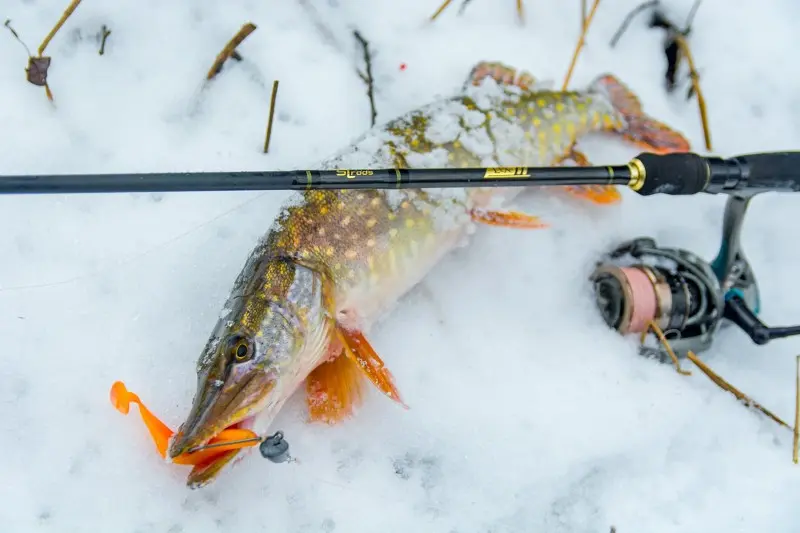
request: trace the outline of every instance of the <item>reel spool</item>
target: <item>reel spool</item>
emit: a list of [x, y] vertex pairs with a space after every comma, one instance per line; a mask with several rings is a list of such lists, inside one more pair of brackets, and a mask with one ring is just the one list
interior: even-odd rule
[[[690, 252], [680, 249], [660, 248], [652, 238], [639, 238], [622, 244], [601, 259], [591, 276], [598, 309], [607, 325], [622, 334], [641, 334], [649, 330], [651, 321], [661, 329], [678, 357], [683, 358], [689, 350], [697, 353], [707, 350], [721, 324], [725, 303], [721, 286], [709, 264]], [[642, 347], [642, 353], [663, 360], [668, 356], [660, 345], [656, 348]], [[747, 294], [758, 294], [754, 283]]]
[[[602, 258], [591, 276], [598, 309], [607, 325], [622, 334], [642, 334], [651, 329], [649, 323], [654, 323], [660, 328], [676, 356], [681, 359], [690, 351], [698, 354], [710, 348], [717, 332], [731, 325], [737, 325], [755, 344], [762, 345], [774, 339], [800, 335], [800, 326], [768, 327], [757, 316], [760, 305], [760, 296], [755, 277], [748, 262], [740, 251], [730, 255], [722, 254], [710, 264], [687, 250], [659, 247], [652, 238], [640, 238], [624, 243]], [[655, 346], [641, 346], [640, 354], [666, 362], [669, 356], [661, 343]], [[717, 273], [723, 263], [724, 277], [720, 280]]]

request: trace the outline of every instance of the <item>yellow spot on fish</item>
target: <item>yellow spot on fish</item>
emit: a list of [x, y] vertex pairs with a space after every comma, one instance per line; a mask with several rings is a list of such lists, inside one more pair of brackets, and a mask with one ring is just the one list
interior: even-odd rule
[[587, 106], [585, 102], [578, 102], [576, 105], [576, 110], [582, 114], [587, 110]]
[[345, 205], [345, 203], [341, 201], [337, 203], [337, 209], [344, 209]]
[[546, 106], [547, 104], [546, 100], [544, 98], [541, 98], [537, 99], [537, 105], [542, 108]]
[[600, 124], [600, 122], [601, 118], [599, 112], [595, 111], [592, 116], [592, 127], [597, 128]]
[[555, 106], [556, 111], [559, 112], [564, 112], [565, 110], [565, 106], [563, 102], [557, 102]]
[[341, 268], [341, 264], [337, 262], [333, 265], [333, 269], [336, 271], [339, 271]]
[[310, 250], [304, 249], [300, 252], [300, 256], [303, 258], [307, 258], [311, 255], [309, 251]]
[[320, 214], [327, 214], [329, 210], [328, 207], [324, 206], [321, 206], [319, 209]]
[[349, 259], [353, 259], [357, 256], [357, 252], [354, 250], [349, 250], [345, 252], [345, 257]]
[[534, 117], [533, 120], [533, 125], [537, 127], [541, 125], [541, 119], [538, 117]]
[[552, 125], [552, 130], [555, 135], [560, 135], [562, 127], [561, 124], [557, 123], [556, 123]]
[[587, 125], [588, 121], [588, 115], [585, 113], [581, 113], [580, 116], [580, 125], [584, 127]]
[[371, 203], [371, 205], [376, 207], [379, 205], [380, 201], [380, 199], [378, 198], [373, 198], [370, 203]]
[[402, 203], [401, 201], [400, 207], [403, 209], [407, 209], [410, 205], [411, 204], [407, 201], [403, 201]]
[[405, 223], [406, 227], [411, 228], [413, 227], [415, 223], [413, 219], [409, 218], [405, 220]]
[[375, 244], [375, 240], [373, 239], [368, 239], [366, 243], [368, 247], [373, 247]]
[[566, 130], [568, 134], [571, 138], [574, 138], [576, 134], [576, 128], [574, 123], [570, 121], [566, 123]]
[[390, 237], [396, 237], [398, 233], [398, 230], [395, 228], [393, 228], [389, 230], [389, 233]]
[[449, 161], [451, 162], [455, 161], [456, 157], [454, 153], [449, 153], [448, 156], [447, 155]]
[[545, 131], [539, 131], [538, 134], [538, 138], [540, 142], [544, 142], [547, 140]]
[[395, 220], [397, 215], [393, 213], [388, 213], [387, 218], [390, 222], [391, 221]]
[[453, 142], [453, 147], [457, 149], [460, 149], [462, 146], [460, 141], [457, 140]]
[[515, 113], [515, 111], [513, 108], [509, 107], [510, 108], [506, 108], [506, 114], [511, 117], [513, 117]]
[[605, 127], [610, 129], [614, 127], [614, 122], [612, 118], [608, 115], [604, 115], [603, 118], [603, 124]]
[[367, 220], [366, 225], [367, 228], [371, 228], [377, 224], [377, 220], [374, 218], [369, 218], [371, 219]]
[[333, 255], [334, 251], [334, 248], [330, 246], [326, 248], [325, 253], [329, 257]]

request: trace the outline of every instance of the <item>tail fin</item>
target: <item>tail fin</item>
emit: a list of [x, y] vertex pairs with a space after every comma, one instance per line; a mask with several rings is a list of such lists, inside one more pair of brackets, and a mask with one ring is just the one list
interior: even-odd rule
[[608, 74], [598, 77], [589, 88], [594, 92], [599, 92], [606, 96], [616, 110], [624, 116], [626, 123], [621, 130], [612, 129], [617, 133], [622, 135], [626, 140], [647, 151], [659, 154], [664, 154], [678, 152], [687, 152], [691, 150], [689, 141], [681, 134], [660, 121], [646, 115], [637, 96], [615, 76]]

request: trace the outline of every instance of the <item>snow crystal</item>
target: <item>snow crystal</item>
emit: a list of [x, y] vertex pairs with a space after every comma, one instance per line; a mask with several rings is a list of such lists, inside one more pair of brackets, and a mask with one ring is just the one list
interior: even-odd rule
[[[188, 413], [196, 387], [195, 367], [242, 264], [290, 195], [286, 192], [168, 193], [157, 203], [147, 194], [0, 196], [0, 337], [4, 340], [0, 376], [0, 532], [11, 533], [70, 531], [181, 532], [241, 531], [310, 532], [609, 533], [673, 533], [792, 532], [800, 530], [798, 466], [791, 461], [792, 433], [742, 405], [690, 365], [691, 377], [636, 355], [636, 338], [623, 338], [606, 328], [596, 312], [586, 279], [596, 258], [622, 240], [650, 234], [663, 245], [686, 247], [711, 260], [719, 243], [724, 197], [640, 197], [628, 190], [618, 206], [594, 206], [537, 188], [512, 207], [541, 217], [551, 228], [533, 231], [477, 226], [467, 246], [449, 255], [369, 334], [369, 341], [391, 371], [408, 411], [369, 386], [354, 418], [335, 426], [308, 424], [303, 388], [282, 409], [271, 430], [283, 430], [297, 463], [272, 464], [253, 451], [214, 484], [194, 492], [184, 486], [189, 468], [161, 461], [134, 406], [126, 417], [109, 405], [109, 387], [119, 378], [174, 430]], [[379, 124], [455, 91], [477, 60], [497, 60], [562, 84], [579, 33], [578, 2], [526, 2], [534, 12], [520, 28], [512, 1], [472, 1], [460, 16], [455, 1], [431, 26], [425, 23], [439, 2], [429, 0], [308, 2], [145, 2], [82, 2], [47, 48], [54, 103], [23, 78], [28, 56], [8, 32], [0, 41], [0, 166], [2, 174], [313, 168], [370, 131], [370, 110], [353, 28], [370, 40]], [[800, 147], [797, 95], [798, 2], [709, 2], [699, 6], [690, 39], [706, 100], [715, 154], [724, 155]], [[662, 35], [635, 18], [615, 49], [607, 43], [636, 2], [601, 2], [570, 85], [581, 89], [599, 74], [610, 71], [637, 93], [647, 113], [688, 134], [696, 151], [705, 152], [696, 101], [684, 99], [687, 78], [673, 96], [664, 92]], [[799, 247], [792, 246], [800, 220], [797, 194], [769, 194], [752, 200], [742, 240], [760, 282], [766, 323], [800, 322]], [[791, 424], [794, 413], [794, 366], [800, 338], [780, 339], [760, 347], [730, 328], [704, 356], [713, 370]], [[5, 1], [2, 15], [30, 46], [48, 33], [68, 2]], [[579, 146], [595, 164], [625, 162], [640, 150], [605, 135]], [[259, 27], [237, 48], [244, 60], [227, 62], [213, 83], [204, 83], [211, 61], [245, 20]], [[262, 150], [272, 79], [280, 79], [270, 150]], [[484, 108], [509, 95], [487, 83], [469, 91]], [[366, 140], [340, 159], [355, 167], [373, 163]], [[695, 0], [675, 0], [668, 8], [681, 25]], [[101, 57], [96, 37], [105, 23], [111, 32]]]

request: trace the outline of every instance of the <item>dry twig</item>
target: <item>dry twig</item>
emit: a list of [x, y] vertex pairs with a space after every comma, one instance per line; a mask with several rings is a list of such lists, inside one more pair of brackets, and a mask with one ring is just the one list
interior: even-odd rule
[[238, 32], [234, 36], [225, 46], [217, 56], [207, 75], [207, 80], [211, 80], [219, 74], [225, 62], [232, 57], [237, 60], [242, 60], [241, 56], [235, 50], [257, 27], [253, 24], [249, 22], [242, 26]]
[[[444, 0], [444, 2], [440, 5], [436, 11], [430, 18], [430, 22], [433, 22], [452, 2], [452, 0]], [[518, 16], [519, 21], [524, 24], [525, 19], [524, 16], [524, 5], [523, 0], [516, 0], [516, 8]], [[463, 13], [466, 7], [472, 0], [464, 0], [459, 10], [459, 14]]]
[[740, 391], [722, 378], [696, 356], [693, 352], [689, 351], [687, 357], [716, 384], [724, 390], [732, 394], [745, 405], [749, 407], [753, 407], [761, 412], [779, 424], [791, 430], [792, 428], [778, 417]]
[[271, 95], [268, 122], [265, 139], [264, 148], [263, 152], [268, 153], [272, 130], [275, 108], [278, 86], [279, 82], [275, 79], [273, 86]]
[[796, 359], [796, 401], [795, 418], [793, 434], [793, 461], [796, 465], [798, 462], [798, 456], [800, 445], [800, 355], [798, 355]]
[[585, 38], [593, 18], [601, 0], [595, 0], [587, 17], [583, 20], [581, 33], [562, 87], [562, 91], [566, 91], [578, 58], [580, 52], [585, 44]]
[[99, 55], [104, 55], [106, 42], [108, 37], [110, 36], [111, 32], [107, 27], [108, 26], [103, 25], [101, 29], [101, 42], [99, 51]]
[[687, 40], [693, 19], [700, 5], [701, 0], [696, 0], [687, 19], [684, 29], [679, 28], [662, 12], [659, 0], [650, 0], [640, 5], [628, 14], [612, 39], [610, 45], [615, 46], [635, 15], [647, 9], [652, 9], [649, 27], [663, 29], [667, 34], [664, 49], [667, 62], [665, 76], [667, 91], [671, 92], [675, 89], [678, 68], [684, 59], [687, 64], [691, 85], [687, 93], [687, 100], [696, 94], [704, 136], [705, 146], [708, 151], [712, 150], [710, 131], [707, 118], [706, 102], [699, 83], [699, 76], [694, 63]]
[[51, 58], [43, 56], [46, 48], [57, 33], [79, 5], [82, 0], [72, 0], [62, 14], [60, 18], [42, 42], [38, 49], [36, 57], [32, 56], [29, 49], [10, 25], [10, 20], [6, 20], [5, 25], [11, 32], [16, 39], [25, 47], [29, 57], [28, 65], [26, 69], [26, 78], [28, 82], [34, 85], [44, 87], [46, 95], [49, 101], [53, 102], [54, 98], [51, 90], [47, 81], [48, 70], [51, 63]]
[[374, 81], [372, 71], [371, 56], [368, 43], [357, 30], [353, 32], [355, 37], [359, 42], [363, 50], [363, 56], [365, 64], [366, 74], [362, 73], [359, 69], [358, 74], [367, 86], [367, 93], [370, 105], [371, 115], [371, 126], [375, 126], [377, 114], [374, 98]]
[[680, 49], [680, 54], [686, 61], [690, 73], [691, 83], [691, 87], [686, 98], [690, 98], [692, 94], [696, 95], [704, 136], [705, 146], [708, 151], [712, 150], [710, 131], [708, 124], [706, 105], [705, 99], [699, 84], [699, 75], [696, 70], [694, 63], [686, 38], [682, 35], [675, 35], [675, 41]]

